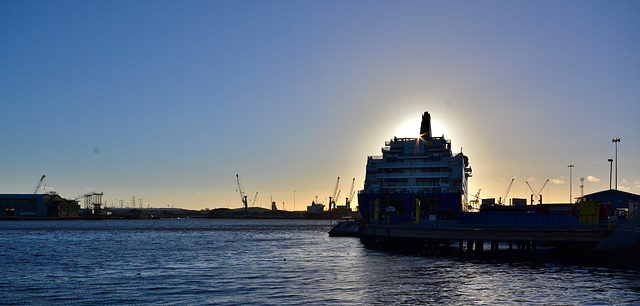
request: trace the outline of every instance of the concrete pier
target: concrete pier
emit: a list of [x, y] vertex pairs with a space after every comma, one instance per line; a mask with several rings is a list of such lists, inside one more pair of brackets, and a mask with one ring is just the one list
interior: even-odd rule
[[450, 226], [446, 227], [430, 226], [387, 225], [385, 224], [377, 225], [365, 224], [361, 239], [365, 244], [375, 241], [378, 246], [393, 245], [409, 245], [413, 248], [427, 249], [431, 253], [441, 253], [450, 246], [452, 240], [457, 241], [458, 253], [473, 256], [483, 256], [485, 242], [487, 242], [491, 254], [495, 255], [500, 251], [500, 243], [508, 243], [509, 253], [526, 254], [535, 253], [539, 245], [552, 246], [567, 248], [577, 247], [583, 249], [590, 249], [608, 236], [612, 231], [605, 229], [585, 226], [567, 227], [545, 227], [509, 228], [498, 226], [469, 227], [465, 226]]

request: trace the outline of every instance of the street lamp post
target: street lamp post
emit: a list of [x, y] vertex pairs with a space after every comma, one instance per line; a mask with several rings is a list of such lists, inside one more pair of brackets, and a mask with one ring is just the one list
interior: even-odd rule
[[570, 199], [569, 203], [573, 202], [572, 201], [572, 169], [574, 166], [575, 165], [570, 165], [568, 166], [570, 169]]
[[610, 191], [612, 188], [612, 165], [613, 159], [608, 159], [608, 161], [610, 164]]
[[616, 172], [616, 181], [615, 179], [616, 186], [615, 190], [617, 190], [618, 186], [617, 177], [618, 177], [617, 172], [618, 169], [617, 164], [617, 145], [620, 141], [620, 138], [616, 138], [612, 139], [612, 142], [615, 143], [615, 154]]

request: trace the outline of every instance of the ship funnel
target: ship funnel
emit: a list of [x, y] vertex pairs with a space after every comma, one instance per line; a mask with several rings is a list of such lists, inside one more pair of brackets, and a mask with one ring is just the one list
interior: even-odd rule
[[422, 117], [422, 121], [420, 129], [420, 137], [422, 138], [426, 138], [431, 137], [431, 128], [430, 115], [428, 111], [424, 113]]

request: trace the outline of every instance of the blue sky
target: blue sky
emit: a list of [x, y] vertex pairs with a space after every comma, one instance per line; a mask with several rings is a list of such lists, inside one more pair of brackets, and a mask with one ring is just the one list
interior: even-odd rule
[[352, 178], [356, 178], [356, 188], [362, 188], [367, 155], [379, 155], [385, 140], [416, 135], [422, 111], [431, 112], [435, 133], [452, 139], [453, 147], [468, 155], [474, 172], [469, 193], [482, 189], [481, 198], [502, 197], [511, 178], [516, 178], [510, 196], [529, 198], [528, 181], [537, 190], [547, 178], [552, 182], [542, 191], [546, 202], [569, 201], [569, 164], [573, 164], [573, 196], [579, 195], [580, 177], [585, 177], [585, 194], [609, 188], [609, 158], [614, 158], [613, 138], [622, 138], [618, 146], [618, 189], [640, 194], [640, 134], [637, 129], [640, 106], [640, 1], [91, 1], [0, 1], [0, 193], [30, 193], [43, 173], [48, 187], [69, 198], [94, 190], [104, 192], [108, 204], [121, 200], [128, 203], [133, 195], [152, 206], [194, 208], [241, 207], [236, 188], [236, 173], [250, 199], [258, 192], [257, 204], [266, 207], [271, 198], [286, 209], [303, 208], [316, 198], [325, 202], [340, 175], [343, 198], [348, 192]]

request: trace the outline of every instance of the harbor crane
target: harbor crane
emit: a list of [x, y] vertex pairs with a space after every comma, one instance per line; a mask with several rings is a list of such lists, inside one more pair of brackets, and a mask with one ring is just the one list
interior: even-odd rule
[[251, 206], [254, 207], [255, 207], [255, 203], [258, 195], [258, 193], [257, 191], [255, 195]]
[[346, 199], [346, 207], [348, 211], [350, 209], [350, 205], [354, 196], [355, 196], [354, 183], [355, 185], [355, 178], [353, 178], [349, 194], [347, 198]]
[[42, 175], [42, 176], [37, 184], [37, 185], [34, 190], [33, 193], [33, 194], [37, 194], [38, 192], [41, 188], [44, 183], [44, 178], [45, 180], [46, 175]]
[[469, 208], [473, 210], [478, 210], [480, 206], [480, 195], [481, 189], [479, 189], [477, 193], [474, 196], [473, 194], [473, 199], [469, 201]]
[[546, 186], [549, 181], [549, 179], [547, 179], [540, 189], [536, 192], [533, 189], [530, 184], [526, 181], [525, 182], [531, 191], [532, 192], [531, 197], [531, 203], [533, 206], [534, 202], [534, 199], [538, 198], [539, 195], [539, 204], [542, 204], [542, 195], [541, 193], [542, 191]]
[[245, 210], [245, 214], [248, 214], [248, 208], [247, 197], [244, 192], [241, 185], [238, 174], [236, 174], [237, 180], [237, 190], [239, 193]]
[[335, 209], [335, 203], [337, 199], [338, 194], [338, 190], [340, 177], [338, 177], [337, 180], [332, 196], [332, 197], [329, 198], [329, 210], [332, 210], [332, 204]]
[[499, 199], [498, 204], [501, 205], [506, 205], [506, 202], [512, 186], [515, 179], [516, 178], [512, 178], [512, 179], [508, 186], [504, 196], [500, 198]]

